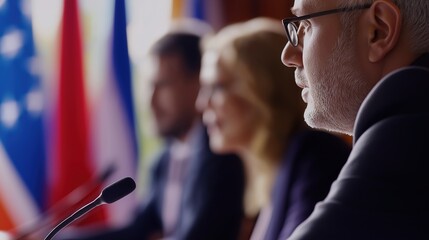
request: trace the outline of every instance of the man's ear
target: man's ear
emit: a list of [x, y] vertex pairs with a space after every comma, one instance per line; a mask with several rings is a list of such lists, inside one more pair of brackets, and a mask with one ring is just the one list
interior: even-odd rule
[[392, 50], [397, 43], [399, 39], [401, 28], [402, 20], [401, 13], [398, 7], [390, 1], [378, 0], [374, 2], [369, 10], [369, 18], [368, 20], [370, 24], [368, 38], [368, 42], [369, 50], [368, 57], [370, 62], [376, 62], [380, 60], [391, 50]]

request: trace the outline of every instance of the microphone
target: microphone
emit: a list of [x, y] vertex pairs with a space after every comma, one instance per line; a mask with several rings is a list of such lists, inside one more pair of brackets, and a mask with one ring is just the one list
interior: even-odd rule
[[58, 233], [62, 229], [75, 220], [79, 218], [94, 208], [101, 205], [106, 204], [110, 204], [124, 197], [136, 189], [136, 185], [134, 181], [131, 177], [126, 177], [116, 182], [105, 188], [97, 198], [88, 204], [78, 210], [61, 222], [55, 227], [52, 230], [45, 238], [44, 240], [49, 240], [53, 238], [57, 232]]
[[108, 178], [116, 171], [117, 167], [115, 164], [109, 164], [102, 172], [98, 174], [95, 178], [91, 179], [83, 185], [75, 189], [70, 193], [41, 215], [39, 217], [35, 222], [30, 225], [25, 226], [20, 229], [14, 230], [15, 234], [14, 240], [23, 240], [32, 234], [47, 228], [52, 225], [54, 221], [52, 216], [57, 215], [60, 219], [66, 216], [66, 212], [74, 208], [81, 202], [83, 198], [94, 192], [100, 183], [105, 183]]

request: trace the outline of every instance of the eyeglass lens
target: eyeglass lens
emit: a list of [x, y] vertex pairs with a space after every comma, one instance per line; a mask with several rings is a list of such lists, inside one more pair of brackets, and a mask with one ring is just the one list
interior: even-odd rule
[[287, 26], [288, 31], [291, 44], [294, 46], [297, 46], [298, 44], [298, 39], [296, 26], [292, 23], [288, 23]]

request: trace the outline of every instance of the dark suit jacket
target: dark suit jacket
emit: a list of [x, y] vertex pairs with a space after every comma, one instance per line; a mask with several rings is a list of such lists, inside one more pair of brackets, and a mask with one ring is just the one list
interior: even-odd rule
[[[208, 137], [205, 129], [201, 129], [198, 144], [194, 146], [187, 179], [184, 187], [177, 229], [174, 233], [173, 240], [220, 240], [237, 239], [243, 213], [243, 197], [244, 175], [241, 160], [234, 155], [216, 155], [209, 150]], [[150, 190], [144, 203], [139, 210], [133, 222], [125, 228], [110, 231], [87, 238], [87, 240], [134, 240], [143, 240], [155, 232], [162, 232], [161, 211], [169, 161], [169, 143], [157, 160], [152, 170], [152, 177]]]
[[316, 203], [323, 200], [327, 194], [333, 181], [337, 178], [340, 171], [347, 159], [350, 152], [350, 147], [344, 141], [337, 137], [327, 133], [319, 131], [311, 131], [307, 130], [298, 134], [293, 137], [285, 154], [275, 182], [272, 199], [273, 199], [273, 212], [267, 232], [264, 239], [269, 240], [286, 239], [298, 225], [306, 219], [312, 212]]
[[[342, 239], [359, 240], [402, 240], [429, 239], [429, 153], [428, 149], [429, 123], [429, 70], [422, 67], [409, 67], [392, 73], [380, 81], [365, 100], [359, 111], [354, 131], [354, 147], [350, 156], [338, 179], [334, 184], [327, 198], [322, 204], [318, 205], [309, 219], [297, 229], [290, 239], [299, 240], [327, 239], [332, 240]], [[429, 63], [429, 56], [425, 55], [416, 62], [416, 64]]]

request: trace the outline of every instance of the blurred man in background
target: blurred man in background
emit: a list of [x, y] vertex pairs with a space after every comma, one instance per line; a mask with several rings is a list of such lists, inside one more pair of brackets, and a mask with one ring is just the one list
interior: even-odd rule
[[180, 32], [176, 31], [167, 34], [157, 41], [151, 50], [151, 59], [154, 63], [150, 78], [152, 86], [151, 105], [157, 132], [165, 141], [165, 145], [156, 159], [151, 170], [150, 185], [143, 204], [139, 208], [133, 221], [128, 225], [120, 229], [115, 229], [78, 239], [101, 239], [105, 240], [116, 239], [157, 239], [161, 238], [178, 240], [207, 239], [237, 239], [243, 212], [242, 206], [244, 177], [241, 162], [235, 155], [215, 155], [209, 149], [207, 133], [201, 122], [200, 115], [195, 108], [195, 102], [199, 89], [199, 75], [201, 62], [200, 41], [200, 35], [186, 32]]

